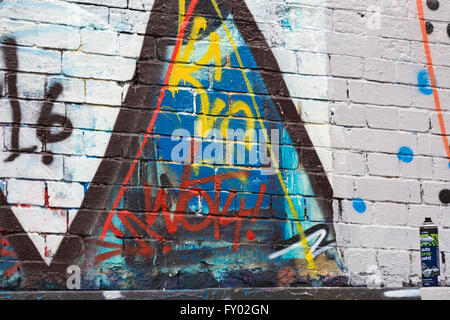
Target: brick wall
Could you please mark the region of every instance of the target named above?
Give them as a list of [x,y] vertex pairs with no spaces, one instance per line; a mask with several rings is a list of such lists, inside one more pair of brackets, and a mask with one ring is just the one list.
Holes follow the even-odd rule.
[[[447,273],[449,151],[446,130],[448,120],[448,47],[450,40],[448,15],[450,5],[443,1],[405,0],[335,1],[317,0],[190,0],[73,0],[0,0],[0,141],[0,287],[16,289],[189,289],[209,287],[326,286],[414,286],[420,284],[419,227],[426,216],[439,225],[443,283],[448,284]],[[248,135],[228,150],[227,130]]]
[[[367,280],[367,276],[376,274],[369,266],[378,266],[382,280],[386,286],[416,285],[421,282],[418,228],[426,217],[430,217],[440,226],[443,282],[446,283],[447,269],[445,265],[448,200],[445,196],[448,176],[448,154],[446,150],[445,130],[447,113],[445,68],[446,62],[442,55],[449,41],[447,30],[448,21],[441,15],[450,8],[442,0],[438,10],[432,10],[434,1],[370,1],[362,6],[354,0],[332,6],[333,30],[327,39],[331,76],[347,79],[347,101],[333,103],[331,107],[331,137],[333,149],[333,176],[335,197],[339,198],[335,212],[337,235],[341,235],[344,263],[349,268],[350,282],[362,286]],[[432,90],[423,35],[417,6],[422,6],[426,23],[434,26],[434,30],[427,35],[431,61],[437,88]],[[355,199],[363,199],[366,209],[360,209]],[[441,111],[438,111],[435,94],[439,97]],[[443,118],[443,124],[439,124],[439,117]]]

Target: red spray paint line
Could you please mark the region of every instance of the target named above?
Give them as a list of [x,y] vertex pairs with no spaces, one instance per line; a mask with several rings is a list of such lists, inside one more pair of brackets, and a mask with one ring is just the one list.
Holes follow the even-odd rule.
[[169,81],[173,67],[173,61],[175,61],[183,39],[185,31],[189,22],[198,0],[192,0],[189,6],[185,17],[183,21],[177,37],[177,41],[170,61],[172,61],[169,65],[169,67],[164,80],[164,85],[160,93],[155,111],[154,111],[148,127],[145,136],[130,168],[124,180],[117,196],[116,197],[111,210],[110,211],[103,229],[100,239],[104,238],[108,230],[115,212],[120,200],[122,197],[126,186],[131,178],[133,172],[140,156],[144,148],[148,141],[150,134],[153,130],[153,128],[160,110],[161,105],[166,91],[167,90]]
[[445,123],[443,118],[439,96],[438,91],[436,85],[436,81],[432,59],[431,54],[429,43],[428,36],[425,23],[423,5],[423,0],[416,0],[417,4],[419,20],[420,22],[423,39],[425,52],[427,61],[427,65],[430,82],[433,93],[436,109],[438,114],[438,118],[443,140],[449,162],[450,162],[450,148],[449,143],[446,132]]
[[4,275],[6,278],[10,278],[11,277],[16,273],[18,272],[19,267],[20,267],[18,263],[16,264],[10,268],[4,271]]

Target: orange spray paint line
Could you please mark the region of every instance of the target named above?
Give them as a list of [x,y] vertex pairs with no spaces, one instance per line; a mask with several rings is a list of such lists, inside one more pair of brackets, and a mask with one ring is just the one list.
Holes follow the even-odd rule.
[[446,151],[448,159],[450,163],[450,149],[449,142],[447,136],[444,119],[443,118],[439,96],[436,84],[436,80],[434,70],[430,48],[428,36],[425,23],[423,5],[423,0],[416,0],[418,10],[418,14],[421,27],[427,63],[427,67],[430,80],[430,84],[432,89],[439,123],[443,141]]

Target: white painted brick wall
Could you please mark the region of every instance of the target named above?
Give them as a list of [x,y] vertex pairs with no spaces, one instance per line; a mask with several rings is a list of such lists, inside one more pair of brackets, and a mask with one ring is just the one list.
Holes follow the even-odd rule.
[[343,151],[337,151],[333,153],[334,165],[334,173],[338,174],[360,176],[365,175],[366,173],[365,157],[363,154],[351,152]]
[[[338,240],[344,247],[344,260],[349,269],[353,284],[364,285],[367,278],[365,267],[370,256],[374,264],[381,268],[384,285],[389,287],[420,284],[420,258],[418,250],[418,229],[426,217],[431,217],[439,226],[441,233],[441,250],[448,248],[447,231],[450,222],[448,206],[441,204],[438,192],[449,187],[450,171],[433,95],[425,95],[418,89],[418,73],[426,69],[426,59],[417,13],[416,0],[363,2],[353,1],[334,1],[326,4],[333,9],[333,31],[326,39],[327,52],[330,56],[331,76],[342,78],[356,78],[348,81],[349,101],[332,104],[331,124],[337,127],[330,130],[332,147],[341,150],[333,153],[333,184],[336,198],[341,199],[341,211],[337,229]],[[445,126],[450,126],[450,118],[447,113],[449,100],[448,51],[449,38],[446,33],[448,7],[433,13],[424,4],[426,18],[432,19],[435,30],[429,38]],[[361,178],[361,167],[355,164],[355,173],[345,165],[343,150],[363,155],[365,170]],[[376,5],[380,10],[380,28],[371,29],[367,23],[371,14],[360,15],[372,5]],[[352,198],[363,198],[368,208],[364,213],[356,212],[352,205]],[[404,146],[409,147],[414,155],[410,162],[404,162],[398,156],[399,149]],[[351,232],[345,229],[344,224],[352,224],[351,230],[358,229],[353,243],[347,234],[339,236],[339,232]],[[448,268],[443,265],[443,269],[448,276]],[[376,254],[368,248],[377,248]],[[358,68],[354,65],[362,66],[362,74]]]
[[144,34],[146,30],[146,26],[149,16],[148,12],[135,11],[120,9],[116,9],[112,8],[110,11],[109,20],[111,25],[114,29],[118,31],[136,33],[140,34]]
[[[9,166],[4,165],[0,167],[0,178],[22,178],[26,179],[49,180],[61,180],[63,177],[63,158],[59,156],[55,156],[51,165],[47,166],[42,164],[41,158],[41,154],[24,154],[17,158],[13,165]],[[10,152],[4,152],[3,159],[9,156]]]
[[340,102],[333,105],[332,109],[334,116],[333,115],[334,124],[339,125],[343,125],[346,127],[364,127],[366,124],[366,117],[365,110],[363,105],[350,104],[350,105],[344,102]]
[[91,171],[93,171],[88,168],[96,168],[102,160],[98,158],[93,158],[79,157],[73,156],[71,157],[66,157],[64,160],[64,179],[67,181],[71,181],[83,183],[87,183],[91,182],[92,177],[91,176]]
[[2,16],[8,17],[16,19],[50,23],[60,25],[69,25],[81,27],[84,26],[89,26],[104,27],[108,25],[108,14],[109,8],[104,6],[81,5],[77,5],[77,7],[70,6],[69,3],[62,2],[54,3],[54,5],[47,6],[45,2],[39,3],[34,3],[29,7],[26,0],[3,0]]
[[[20,146],[23,148],[28,148],[36,146],[36,151],[34,152],[39,152],[43,151],[43,146],[41,142],[36,135],[36,130],[32,128],[27,128],[25,127],[20,130],[19,134],[19,138],[22,142]],[[7,151],[14,151],[11,143],[12,127],[4,127],[4,137],[5,141],[4,145]]]
[[[45,183],[41,181],[35,181],[19,180],[11,179],[7,181],[7,200],[9,204],[30,205],[45,206]],[[27,198],[22,196],[27,193]]]
[[81,3],[97,5],[101,5],[111,7],[126,8],[127,6],[127,0],[67,0],[65,1],[72,2]]
[[155,1],[156,0],[129,0],[128,2],[128,6],[130,9],[143,10],[150,11],[152,8]]
[[429,116],[428,112],[419,110],[409,109],[398,109],[398,129],[403,131],[424,132],[428,131],[430,127],[430,123]]
[[410,255],[408,251],[404,250],[378,250],[377,258],[382,274],[383,283],[384,283],[386,287],[402,287],[405,283],[406,285],[409,283],[410,273],[410,269],[406,267],[410,265]]
[[408,208],[406,204],[394,203],[376,202],[374,210],[375,214],[374,215],[374,224],[380,225],[399,226],[406,226],[408,221]]
[[367,249],[353,248],[344,251],[344,259],[345,263],[349,266],[348,270],[351,274],[355,274],[366,273],[369,267],[373,265],[377,265],[376,256],[376,250],[372,249]]
[[[22,119],[21,123],[27,125],[31,125],[36,123],[36,119],[38,119],[42,108],[42,101],[32,101],[28,100],[18,99],[20,105],[23,109],[28,111],[22,113]],[[4,123],[6,124],[11,123],[13,118],[13,114],[12,110],[10,106],[10,102],[6,99],[0,101],[0,108],[2,108],[2,112],[0,114],[0,123]],[[64,104],[60,103],[53,103],[53,113],[58,114],[65,114],[65,108]]]
[[103,30],[95,30],[86,28],[81,30],[81,38],[82,48],[83,52],[92,53],[96,53],[108,55],[116,55],[118,50],[118,35],[116,32]]
[[81,103],[85,102],[85,81],[80,79],[73,78],[69,78],[58,76],[53,77],[49,77],[47,81],[47,92],[49,92],[51,87],[56,84],[59,84],[63,86],[63,92],[54,100],[59,101],[66,102]]
[[300,108],[301,118],[303,122],[310,123],[324,124],[330,122],[330,106],[328,102],[309,100],[294,100],[299,108]]
[[[53,74],[59,74],[61,71],[61,54],[59,51],[51,50],[36,49],[34,48],[20,47],[18,51],[19,62],[18,69],[20,71]],[[5,69],[5,64],[3,58],[0,61],[0,68]]]
[[49,206],[56,208],[78,208],[81,204],[79,199],[82,199],[84,194],[84,187],[79,183],[48,182],[47,184],[49,200]]
[[362,198],[375,201],[395,201],[409,203],[421,203],[420,182],[413,180],[409,180],[398,178],[362,178],[357,181],[356,187],[358,192]]
[[87,80],[86,83],[86,102],[92,104],[96,104],[111,105],[120,106],[122,99],[122,87],[115,82],[107,81],[101,81]]
[[392,84],[388,84],[360,81],[349,81],[349,85],[350,101],[358,103],[364,103],[382,105],[390,105],[407,107],[411,105],[411,88],[407,86]]
[[138,58],[140,55],[143,43],[144,37],[140,35],[134,34],[127,34],[121,33],[119,34],[118,45],[120,56],[121,56],[129,58]]
[[[17,74],[17,97],[21,98],[32,99],[44,99],[45,82],[46,80],[45,76],[38,75],[25,73]],[[12,81],[11,76],[7,76],[7,82]]]
[[349,200],[342,200],[342,222],[348,223],[365,224],[373,224],[374,217],[375,213],[375,207],[373,202],[366,202],[367,210],[362,214],[355,214],[355,211],[353,207],[353,202]]
[[[119,110],[118,108],[114,107],[95,106],[89,105],[84,105],[66,104],[66,114],[69,119],[71,119],[72,123],[75,128],[104,131],[110,131],[113,127],[115,123]],[[93,117],[94,114],[98,115],[98,117]]]
[[330,71],[332,76],[338,77],[361,78],[363,70],[362,67],[362,58],[358,57],[339,55],[330,55]]
[[65,52],[63,56],[63,63],[62,61],[64,75],[68,76],[84,78],[90,78],[106,80],[127,81],[131,79],[133,75],[136,63],[135,60],[128,59],[117,57],[98,55],[92,55],[75,52]]

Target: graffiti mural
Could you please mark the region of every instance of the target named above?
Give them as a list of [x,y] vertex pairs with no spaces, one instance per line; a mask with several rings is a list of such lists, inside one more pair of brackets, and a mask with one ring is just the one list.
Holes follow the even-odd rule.
[[[41,39],[40,35],[69,31],[22,26],[2,37],[2,68],[6,72],[5,94],[1,101],[5,114],[4,126],[6,151],[1,153],[2,175],[10,178],[1,194],[1,286],[7,288],[66,289],[73,270],[81,269],[80,289],[188,289],[209,287],[339,285],[346,284],[333,226],[332,190],[318,154],[291,98],[277,60],[244,1],[213,0],[169,1],[156,0],[142,36],[140,53],[133,59],[116,59],[105,54],[104,69],[88,69],[92,57],[83,54],[67,39],[69,51],[50,50],[43,52],[28,46],[30,39]],[[3,1],[0,13],[6,17],[41,6],[38,1],[24,1],[12,10],[12,2]],[[99,9],[95,17],[96,25],[75,19],[70,23],[109,33]],[[84,10],[55,0],[45,4],[55,12]],[[33,80],[21,71],[29,67],[31,58],[39,59]],[[86,93],[86,100],[77,101],[76,90]],[[116,81],[115,86],[100,80],[103,76]],[[100,95],[87,99],[94,86]],[[15,190],[21,190],[24,198],[17,199]],[[112,92],[102,97],[102,90]],[[45,77],[39,73],[55,75]]]

